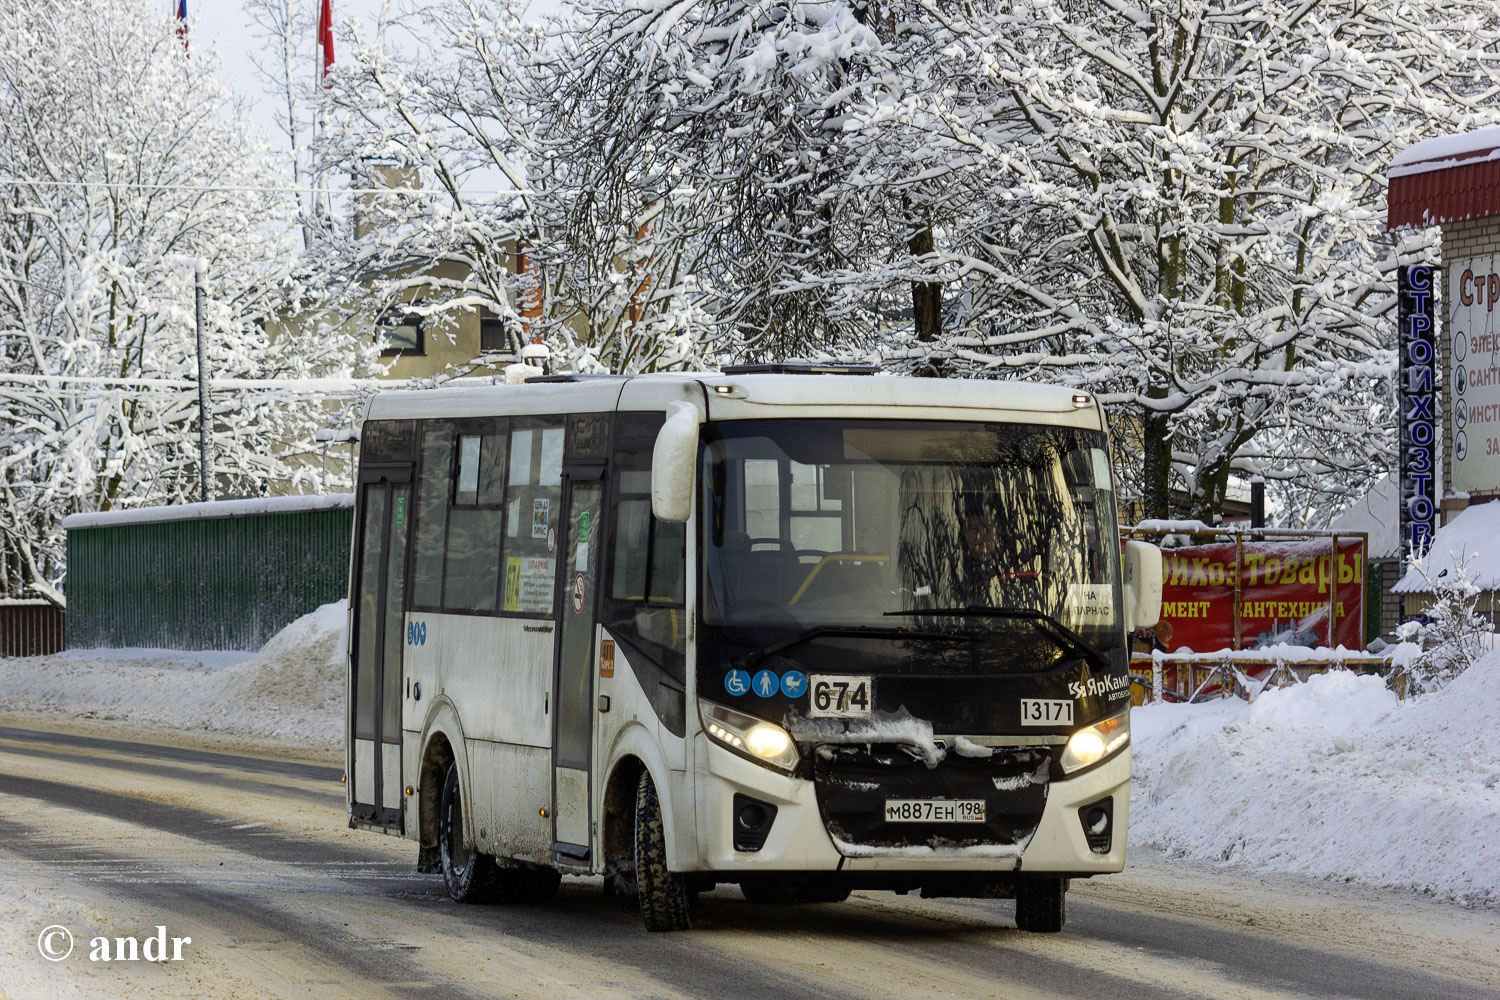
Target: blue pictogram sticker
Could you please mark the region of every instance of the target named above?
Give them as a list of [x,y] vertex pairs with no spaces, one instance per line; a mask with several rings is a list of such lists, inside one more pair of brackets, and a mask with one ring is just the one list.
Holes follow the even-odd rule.
[[756,694],[764,698],[773,697],[780,689],[780,679],[775,673],[767,669],[759,672],[755,675],[753,682],[753,688]]
[[798,670],[792,670],[782,675],[780,682],[781,692],[788,698],[798,698],[805,694],[807,689],[807,679],[805,674]]
[[724,684],[725,688],[728,693],[735,696],[743,695],[749,692],[751,680],[749,675],[746,671],[735,669],[726,673]]

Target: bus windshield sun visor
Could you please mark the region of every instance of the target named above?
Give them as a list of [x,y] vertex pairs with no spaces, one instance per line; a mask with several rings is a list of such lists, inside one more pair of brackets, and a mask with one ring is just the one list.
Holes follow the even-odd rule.
[[1111,665],[1108,658],[1100,651],[1085,641],[1082,637],[1050,615],[1038,610],[1026,608],[1009,608],[972,605],[958,608],[933,608],[890,611],[884,612],[885,616],[919,617],[923,616],[946,617],[959,617],[964,616],[1010,618],[1029,621],[1036,629],[1048,635],[1066,652],[1081,652],[1095,666],[1106,669]]
[[884,628],[877,626],[832,626],[824,625],[809,628],[783,639],[752,651],[744,655],[743,662],[746,666],[756,664],[770,656],[814,638],[823,637],[886,637],[895,640],[938,640],[952,642],[976,642],[979,637],[973,634],[915,630],[899,628]]

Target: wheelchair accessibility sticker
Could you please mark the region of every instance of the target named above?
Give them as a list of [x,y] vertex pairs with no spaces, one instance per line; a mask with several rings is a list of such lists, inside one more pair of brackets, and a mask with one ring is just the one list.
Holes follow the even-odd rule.
[[745,670],[733,669],[726,674],[724,683],[726,691],[730,694],[737,696],[746,694],[750,689],[750,676]]

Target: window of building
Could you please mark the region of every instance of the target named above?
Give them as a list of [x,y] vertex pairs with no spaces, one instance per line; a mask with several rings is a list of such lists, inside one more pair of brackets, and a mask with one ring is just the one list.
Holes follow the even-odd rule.
[[380,317],[376,325],[376,335],[383,340],[382,356],[425,355],[424,320],[420,315],[410,310],[409,304],[401,304],[386,310]]
[[512,343],[507,334],[504,321],[490,310],[482,307],[480,311],[480,346],[482,352],[507,352],[512,350]]

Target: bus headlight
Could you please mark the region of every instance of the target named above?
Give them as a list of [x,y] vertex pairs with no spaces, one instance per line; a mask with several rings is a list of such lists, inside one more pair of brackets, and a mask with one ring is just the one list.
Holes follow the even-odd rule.
[[699,700],[700,713],[705,730],[711,738],[728,748],[761,763],[788,772],[794,771],[799,759],[797,749],[789,733],[780,726],[705,700]]
[[1097,763],[1116,753],[1129,743],[1130,734],[1128,711],[1078,730],[1070,738],[1063,752],[1060,763],[1064,773],[1069,773]]

